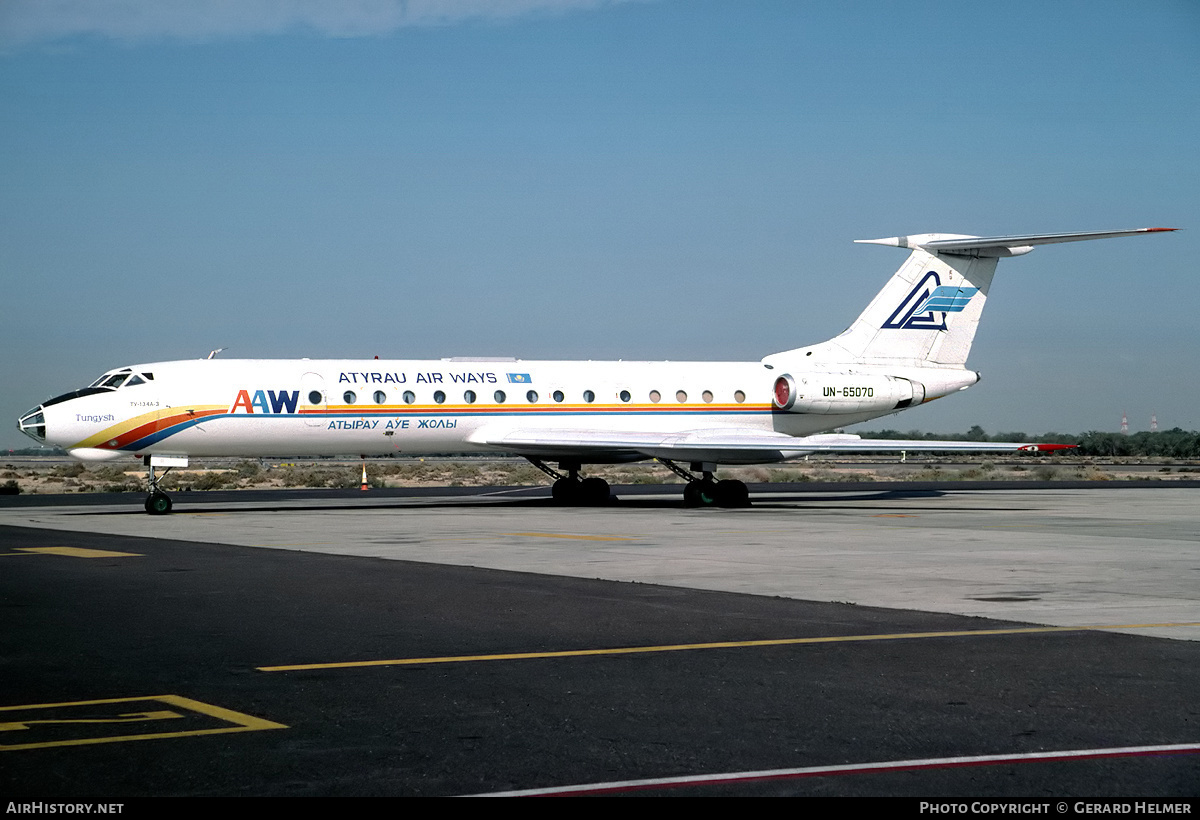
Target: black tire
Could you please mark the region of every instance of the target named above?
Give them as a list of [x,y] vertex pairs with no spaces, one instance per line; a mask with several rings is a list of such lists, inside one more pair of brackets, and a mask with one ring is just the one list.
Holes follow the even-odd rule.
[[717,496],[716,491],[717,483],[710,481],[691,481],[684,487],[684,502],[686,507],[705,507],[715,505]]
[[559,505],[573,505],[578,503],[581,495],[580,481],[569,478],[564,478],[555,481],[552,487],[552,497]]
[[610,498],[610,487],[604,479],[596,477],[590,477],[580,481],[580,499],[583,504],[590,505],[603,505],[608,503]]
[[172,508],[172,502],[170,498],[167,494],[160,491],[156,491],[148,496],[144,504],[146,512],[152,515],[164,515],[170,513]]
[[717,505],[728,508],[742,508],[750,506],[748,487],[740,480],[722,480],[716,483],[716,490]]

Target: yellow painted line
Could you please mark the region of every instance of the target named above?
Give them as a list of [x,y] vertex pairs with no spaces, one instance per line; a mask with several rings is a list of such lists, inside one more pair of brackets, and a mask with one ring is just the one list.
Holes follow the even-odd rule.
[[882,634],[758,640],[580,650],[396,659],[271,666],[257,667],[258,671],[271,672],[389,666],[399,666],[507,660],[520,660],[634,654],[710,649],[720,649],[895,640],[905,640],[950,637],[975,637],[1063,632],[1170,627],[1200,627],[1200,622],[1178,623],[1096,625],[1061,627],[1044,627],[911,633]]
[[[14,751],[44,748],[187,737],[289,728],[285,725],[175,695],[161,695],[148,697],[104,699],[72,702],[50,703],[0,707],[0,717],[3,712],[123,703],[151,702],[173,706],[179,709],[213,718],[233,725],[219,728],[147,733],[118,736],[108,736],[18,744],[0,744],[0,751]],[[144,719],[162,719],[169,715],[187,717],[169,712],[158,711],[142,713]],[[139,720],[131,712],[115,717]],[[31,720],[24,723],[67,722],[63,721],[43,721]],[[108,723],[118,722],[115,718],[95,721]]]
[[34,725],[87,724],[111,724],[141,722],[156,720],[176,719],[186,717],[182,714],[168,710],[123,713],[111,718],[59,719],[30,720],[4,723],[0,721],[0,731],[9,731],[24,730]]
[[41,547],[39,548],[17,548],[18,553],[50,554],[70,557],[85,558],[139,557],[143,557],[141,554],[95,549],[72,547]]
[[595,541],[636,541],[637,537],[617,536],[606,536],[552,533],[526,532],[515,532],[513,533],[501,533],[504,535],[526,537],[534,537],[564,539]]

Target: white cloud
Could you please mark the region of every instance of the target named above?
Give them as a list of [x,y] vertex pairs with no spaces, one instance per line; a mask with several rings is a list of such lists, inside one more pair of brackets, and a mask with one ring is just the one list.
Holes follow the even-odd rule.
[[357,37],[383,35],[403,27],[448,25],[473,20],[503,20],[533,14],[552,14],[599,7],[629,0],[3,0],[0,4],[0,41],[10,46],[55,41],[82,35],[129,41],[164,39],[196,41],[297,32],[309,32],[332,37]]

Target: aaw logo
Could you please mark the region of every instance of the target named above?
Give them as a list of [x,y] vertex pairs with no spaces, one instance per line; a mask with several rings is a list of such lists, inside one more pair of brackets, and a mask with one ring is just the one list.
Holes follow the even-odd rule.
[[905,329],[946,330],[946,315],[963,311],[979,289],[965,286],[942,285],[936,272],[930,271],[914,287],[882,326],[887,329]]
[[229,413],[241,413],[296,413],[298,402],[299,391],[268,391],[258,390],[251,396],[248,390],[243,389],[239,391]]

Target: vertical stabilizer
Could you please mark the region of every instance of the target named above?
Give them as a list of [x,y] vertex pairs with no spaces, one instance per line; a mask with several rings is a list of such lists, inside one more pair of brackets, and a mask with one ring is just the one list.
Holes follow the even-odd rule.
[[1129,230],[1017,235],[986,237],[951,234],[927,234],[855,241],[912,250],[907,260],[852,325],[840,335],[824,343],[774,354],[763,359],[765,363],[786,366],[801,361],[810,368],[818,365],[908,365],[962,368],[966,363],[999,258],[1023,255],[1040,245],[1170,232],[1171,228],[1146,228]]
[[904,264],[851,326],[830,343],[844,349],[852,360],[875,363],[921,363],[963,367],[973,341],[997,264],[997,258],[977,258],[934,254],[917,248],[912,252]]

